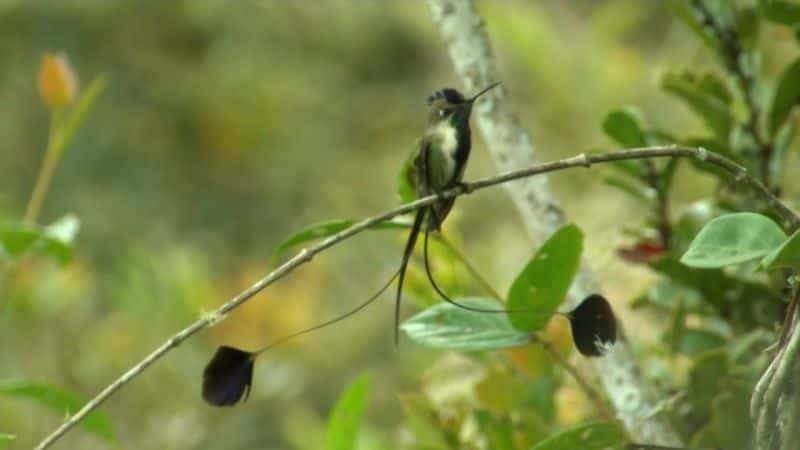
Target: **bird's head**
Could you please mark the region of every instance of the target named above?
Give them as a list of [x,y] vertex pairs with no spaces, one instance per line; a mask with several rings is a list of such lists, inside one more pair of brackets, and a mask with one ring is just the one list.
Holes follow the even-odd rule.
[[492,84],[475,95],[469,98],[465,98],[459,91],[453,88],[444,88],[437,91],[428,97],[428,103],[430,107],[429,122],[432,125],[447,120],[454,126],[462,126],[468,123],[472,108],[473,103],[482,95],[500,84],[500,81]]

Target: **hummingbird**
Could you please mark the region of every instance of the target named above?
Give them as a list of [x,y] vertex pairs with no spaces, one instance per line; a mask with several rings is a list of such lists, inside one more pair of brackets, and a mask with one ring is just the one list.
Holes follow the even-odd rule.
[[[501,83],[495,82],[471,97],[467,98],[454,88],[442,88],[428,97],[429,110],[427,130],[419,141],[411,159],[410,175],[418,198],[440,193],[461,184],[471,150],[471,132],[469,123],[474,102],[481,96]],[[424,224],[426,237],[430,231],[440,231],[443,222],[452,208],[455,197],[438,200],[430,205],[417,210],[406,244],[400,266],[397,273],[398,284],[395,302],[395,316],[394,331],[395,345],[399,340],[399,327],[400,305],[405,274],[410,257],[413,252],[419,234]],[[456,304],[446,296],[442,296],[448,301]]]
[[[506,313],[515,311],[502,309],[490,310],[476,308],[461,304],[447,297],[436,284],[429,269],[427,247],[429,232],[438,231],[453,205],[454,198],[436,200],[433,204],[418,209],[406,244],[400,266],[383,286],[365,301],[348,312],[319,324],[282,337],[255,351],[249,351],[229,346],[220,346],[203,371],[202,395],[205,401],[212,406],[232,406],[247,398],[253,381],[254,364],[257,358],[271,349],[297,337],[331,326],[356,314],[378,299],[391,285],[395,279],[399,278],[395,306],[395,344],[399,339],[399,308],[405,271],[420,231],[425,230],[425,268],[432,285],[445,300],[461,308],[478,312]],[[501,83],[495,83],[466,99],[457,89],[445,88],[437,91],[428,98],[430,109],[427,129],[412,155],[410,168],[417,196],[422,197],[443,192],[461,184],[471,148],[471,139],[469,121],[473,104],[479,97]],[[585,299],[573,310],[566,313],[554,313],[566,316],[572,325],[573,338],[579,351],[586,356],[600,356],[616,341],[617,331],[616,319],[609,304],[602,296],[594,294]]]

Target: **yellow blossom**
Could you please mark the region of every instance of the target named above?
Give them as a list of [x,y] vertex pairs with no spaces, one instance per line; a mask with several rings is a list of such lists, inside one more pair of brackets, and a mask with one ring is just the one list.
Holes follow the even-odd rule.
[[65,54],[58,54],[46,53],[43,57],[38,80],[38,89],[43,102],[48,106],[52,108],[63,107],[71,103],[77,94],[78,88],[78,79]]

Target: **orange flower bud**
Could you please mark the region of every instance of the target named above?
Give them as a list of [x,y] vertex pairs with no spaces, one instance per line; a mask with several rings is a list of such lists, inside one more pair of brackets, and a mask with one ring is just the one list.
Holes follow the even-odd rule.
[[46,53],[43,57],[38,82],[38,89],[43,102],[48,106],[52,108],[67,106],[76,96],[78,89],[78,79],[65,54],[58,54]]

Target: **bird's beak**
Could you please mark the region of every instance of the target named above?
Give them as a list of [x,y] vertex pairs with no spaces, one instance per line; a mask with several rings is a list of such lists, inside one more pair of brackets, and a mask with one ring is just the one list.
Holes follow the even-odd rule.
[[471,104],[482,95],[501,84],[501,82],[496,82],[485,88],[472,97],[467,100],[466,99],[466,103],[470,103]]

